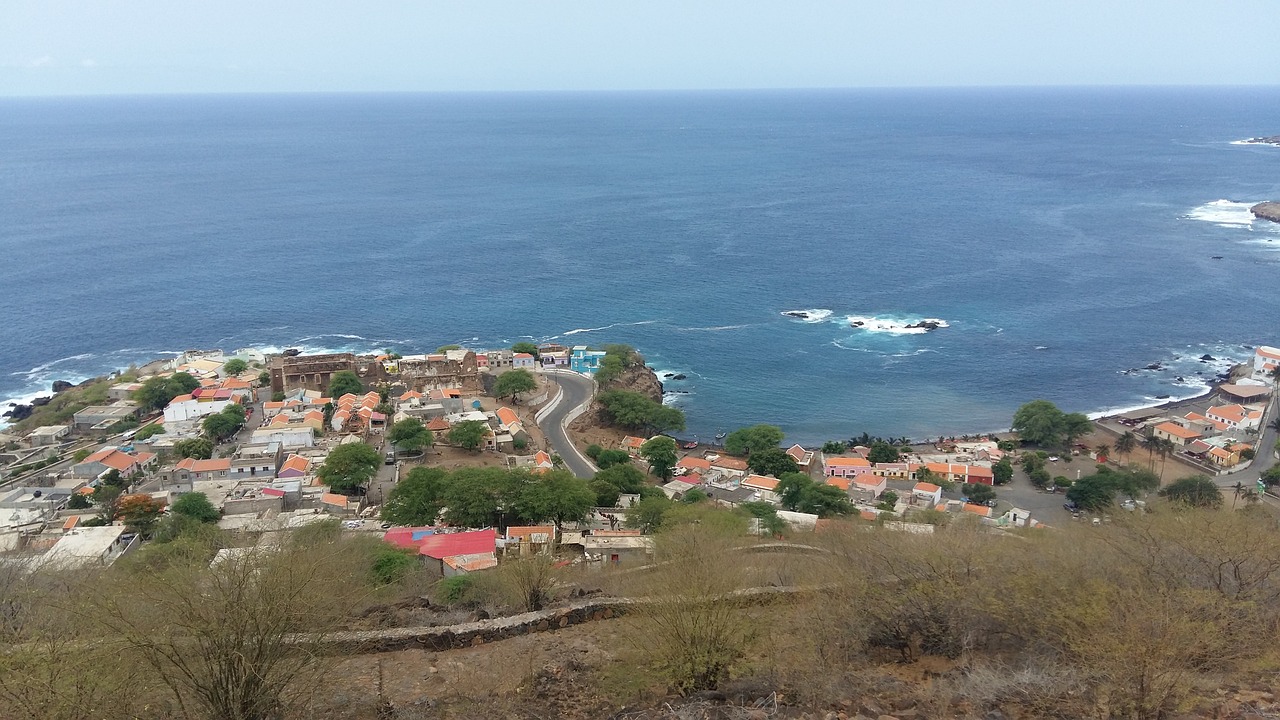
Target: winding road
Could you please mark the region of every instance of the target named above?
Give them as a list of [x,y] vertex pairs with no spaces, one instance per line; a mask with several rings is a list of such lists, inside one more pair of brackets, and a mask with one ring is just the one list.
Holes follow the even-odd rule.
[[545,435],[552,451],[563,459],[566,468],[579,478],[592,478],[598,470],[571,442],[566,429],[567,424],[576,418],[579,409],[585,410],[591,401],[595,390],[594,380],[569,371],[546,371],[547,375],[553,377],[562,389],[562,394],[538,424]]

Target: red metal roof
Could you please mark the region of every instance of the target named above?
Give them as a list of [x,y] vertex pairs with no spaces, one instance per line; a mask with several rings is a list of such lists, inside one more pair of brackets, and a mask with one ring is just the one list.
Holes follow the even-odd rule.
[[433,535],[423,539],[419,549],[419,554],[438,559],[462,555],[471,555],[494,552],[496,545],[496,531],[492,529],[474,531]]

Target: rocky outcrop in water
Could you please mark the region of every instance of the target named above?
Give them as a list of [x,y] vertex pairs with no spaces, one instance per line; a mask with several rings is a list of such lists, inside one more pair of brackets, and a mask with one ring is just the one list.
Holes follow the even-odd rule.
[[1243,141],[1248,144],[1266,144],[1280,146],[1280,135],[1252,138]]
[[1256,218],[1280,223],[1280,202],[1271,202],[1269,201],[1256,204],[1249,209]]

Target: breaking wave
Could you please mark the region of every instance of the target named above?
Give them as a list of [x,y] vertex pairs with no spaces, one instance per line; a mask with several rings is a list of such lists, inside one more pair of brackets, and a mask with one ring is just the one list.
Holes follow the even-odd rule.
[[846,318],[846,322],[852,327],[871,333],[882,333],[898,335],[911,334],[924,334],[934,329],[951,327],[945,320],[935,318],[901,319],[888,317],[851,315]]
[[805,310],[791,310],[780,312],[781,315],[808,323],[819,323],[828,319],[834,312],[829,309],[807,309]]

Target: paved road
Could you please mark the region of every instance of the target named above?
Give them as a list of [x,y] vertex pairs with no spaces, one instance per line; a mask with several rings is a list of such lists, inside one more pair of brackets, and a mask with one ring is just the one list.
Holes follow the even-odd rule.
[[1215,481],[1220,487],[1229,489],[1238,483],[1253,489],[1261,475],[1277,463],[1273,454],[1278,432],[1269,426],[1272,420],[1280,415],[1280,399],[1276,399],[1268,406],[1263,418],[1263,428],[1257,440],[1253,443],[1256,450],[1255,458],[1246,469],[1237,472],[1215,477]]
[[539,424],[553,452],[557,454],[563,459],[566,468],[579,478],[591,478],[596,474],[596,468],[574,446],[570,440],[564,426],[564,420],[576,408],[590,403],[594,390],[594,380],[569,372],[547,373],[557,381],[564,392],[560,400]]

